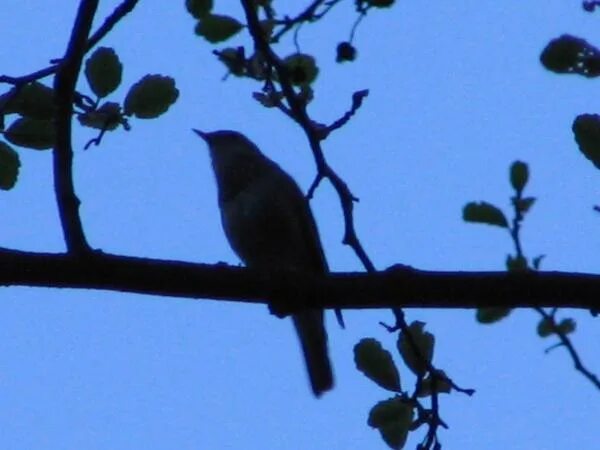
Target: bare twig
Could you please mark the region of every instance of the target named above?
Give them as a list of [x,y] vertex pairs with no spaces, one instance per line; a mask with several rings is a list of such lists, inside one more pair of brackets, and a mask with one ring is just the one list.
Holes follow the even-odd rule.
[[327,127],[327,133],[334,131],[344,126],[352,117],[362,105],[362,103],[365,97],[368,96],[369,92],[367,89],[355,92],[352,97],[352,104],[350,110],[344,114],[341,118],[337,120]]
[[[283,26],[271,37],[271,42],[276,43],[288,32],[293,28],[303,23],[313,21],[321,18],[327,14],[334,6],[340,2],[340,0],[314,0],[306,9],[293,18],[287,16],[282,20],[277,23]],[[324,7],[321,12],[317,12],[322,5]]]
[[92,48],[110,32],[117,23],[135,8],[139,0],[124,0],[121,4],[117,6],[109,16],[105,20],[96,32],[95,31],[88,41],[87,46],[88,51]]
[[6,75],[0,75],[0,83],[6,83],[11,84],[15,86],[21,86],[26,84],[46,77],[55,73],[58,67],[58,64],[54,64],[43,69],[36,71],[24,76],[18,77],[14,77]]

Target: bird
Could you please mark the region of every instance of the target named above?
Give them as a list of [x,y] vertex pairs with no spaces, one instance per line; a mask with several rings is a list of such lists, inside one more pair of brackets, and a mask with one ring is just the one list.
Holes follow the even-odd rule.
[[[288,270],[321,275],[328,273],[328,267],[314,218],[307,199],[294,179],[276,163],[261,152],[253,142],[241,133],[229,130],[207,132],[192,130],[205,141],[208,147],[217,186],[218,201],[223,229],[231,247],[248,268],[263,270]],[[312,391],[317,398],[333,387],[334,381],[328,348],[323,309],[310,308],[291,315],[299,339]]]

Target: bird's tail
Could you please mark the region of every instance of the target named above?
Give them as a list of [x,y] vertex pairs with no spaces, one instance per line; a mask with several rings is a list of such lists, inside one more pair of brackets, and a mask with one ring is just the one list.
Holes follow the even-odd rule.
[[301,344],[307,370],[313,392],[317,397],[333,387],[333,376],[330,362],[328,354],[327,339],[324,323],[324,312],[321,310],[309,310],[293,316],[293,321]]

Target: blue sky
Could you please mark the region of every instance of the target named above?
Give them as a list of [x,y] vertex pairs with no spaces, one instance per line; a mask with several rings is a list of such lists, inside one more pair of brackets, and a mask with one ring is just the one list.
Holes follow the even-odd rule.
[[[591,207],[598,203],[600,174],[578,153],[569,127],[576,114],[598,112],[593,81],[547,73],[537,60],[548,40],[568,32],[599,43],[598,16],[583,13],[578,2],[551,1],[542,2],[453,2],[443,5],[405,1],[368,17],[357,32],[358,61],[340,66],[334,62],[336,42],[346,39],[354,18],[351,3],[339,7],[328,20],[300,32],[300,46],[317,57],[321,70],[310,112],[314,119],[327,124],[345,112],[354,91],[369,88],[370,96],[352,121],[324,143],[327,158],[360,199],[356,209],[356,226],[363,243],[379,270],[397,262],[431,270],[500,270],[512,244],[500,229],[462,223],[461,208],[469,200],[486,200],[508,209],[508,167],[516,158],[530,163],[531,179],[527,192],[539,198],[522,231],[526,255],[546,254],[543,269],[597,273],[600,261],[596,236],[600,219]],[[340,330],[329,316],[330,347],[337,383],[335,390],[317,401],[310,394],[292,324],[270,316],[265,307],[212,301],[161,298],[92,291],[9,288],[3,289],[0,305],[0,415],[2,447],[14,449],[237,448],[276,449],[385,448],[377,433],[365,425],[370,405],[389,396],[355,370],[351,348],[361,337],[377,337],[391,350],[395,341],[377,323],[393,320],[388,311],[347,312],[347,330]],[[125,67],[123,85],[112,97],[122,101],[127,87],[149,72],[173,76],[181,93],[178,102],[158,121],[133,121],[132,131],[109,134],[101,147],[81,150],[93,134],[89,129],[75,131],[75,181],[88,238],[93,247],[121,254],[209,263],[238,263],[221,230],[207,149],[189,129],[234,129],[245,133],[307,189],[314,176],[314,164],[303,133],[278,111],[261,108],[250,95],[261,86],[247,80],[223,79],[224,71],[205,42],[193,35],[194,22],[180,2],[144,1],[101,44],[114,47]],[[460,385],[478,390],[473,398],[458,394],[442,397],[441,415],[451,428],[440,435],[445,448],[526,449],[592,448],[596,441],[600,403],[592,386],[574,371],[564,351],[543,352],[551,343],[535,336],[536,315],[528,310],[516,311],[498,326],[478,326],[471,311],[409,310],[408,320],[422,320],[437,337],[435,360]],[[22,169],[16,189],[1,194],[0,246],[31,251],[63,251],[63,242],[53,197],[50,152],[21,151]],[[5,0],[0,21],[2,74],[21,75],[41,68],[64,51],[77,2],[63,2],[49,9],[48,2]],[[332,188],[322,185],[312,203],[332,270],[362,270],[357,259],[342,243],[342,220]],[[567,312],[579,321],[574,343],[591,369],[600,373],[596,344],[600,333],[585,313]],[[235,2],[217,2],[217,11],[243,17]],[[102,1],[97,23],[119,2]],[[276,2],[278,9],[294,13],[285,5],[299,2]],[[280,48],[282,55],[293,51],[288,40]],[[406,369],[402,374],[406,386],[414,381]],[[247,43],[242,35],[231,43]],[[418,432],[407,447],[416,446]]]

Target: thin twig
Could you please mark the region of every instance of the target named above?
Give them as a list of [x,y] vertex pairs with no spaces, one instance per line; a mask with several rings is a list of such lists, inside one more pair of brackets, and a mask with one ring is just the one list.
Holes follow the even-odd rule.
[[117,6],[93,35],[89,39],[87,45],[87,51],[92,48],[109,33],[118,22],[135,8],[139,0],[124,0],[121,4]]
[[[303,11],[293,18],[287,16],[281,21],[277,23],[283,27],[271,37],[271,42],[276,43],[288,32],[293,28],[303,23],[313,21],[321,18],[329,12],[334,6],[340,2],[340,0],[332,0],[328,1],[322,0],[315,0]],[[319,13],[317,11],[320,6],[324,6],[324,10]]]
[[324,157],[320,142],[325,136],[320,129],[316,127],[306,111],[306,104],[295,92],[286,69],[278,56],[274,53],[261,30],[256,10],[250,0],[240,0],[245,11],[249,31],[258,50],[263,56],[267,62],[275,70],[283,94],[289,106],[291,116],[302,128],[307,136],[319,173],[330,181],[337,193],[342,206],[345,228],[343,243],[349,245],[355,252],[367,271],[371,272],[375,271],[375,267],[371,261],[359,240],[354,227],[353,212],[353,204],[356,199],[343,179],[329,166]]
[[55,73],[58,67],[57,63],[43,69],[36,71],[24,76],[18,77],[14,77],[6,75],[0,75],[0,83],[6,83],[11,84],[15,86],[21,86],[28,83],[44,78]]
[[344,126],[352,117],[362,105],[364,99],[369,93],[368,88],[363,90],[357,91],[353,94],[352,99],[352,104],[350,110],[344,114],[341,118],[337,120],[327,127],[327,133],[330,133]]
[[549,324],[553,332],[558,338],[560,340],[560,344],[565,347],[571,358],[574,364],[575,369],[591,382],[596,388],[600,390],[600,379],[583,365],[580,357],[568,336],[557,326],[553,316],[540,307],[536,307],[535,309]]
[[[124,0],[105,20],[98,30],[88,39],[86,50],[90,50],[102,40],[123,17],[134,9],[139,0]],[[27,75],[18,77],[14,77],[6,75],[0,75],[0,83],[6,83],[19,86],[47,77],[56,73],[60,65],[60,61],[53,63],[49,66],[31,73]]]
[[[600,390],[600,379],[583,365],[580,357],[570,339],[559,327],[556,323],[555,318],[558,308],[554,307],[549,314],[541,307],[534,307],[533,309],[540,314],[543,318],[549,324],[552,331],[558,338],[560,342],[555,347],[561,346],[565,347],[571,358],[574,364],[575,368],[579,372]],[[513,200],[514,215],[510,232],[515,248],[517,258],[523,259],[524,257],[520,235],[522,224],[524,217],[523,212],[519,205],[523,199],[521,190],[517,190],[516,194]]]

